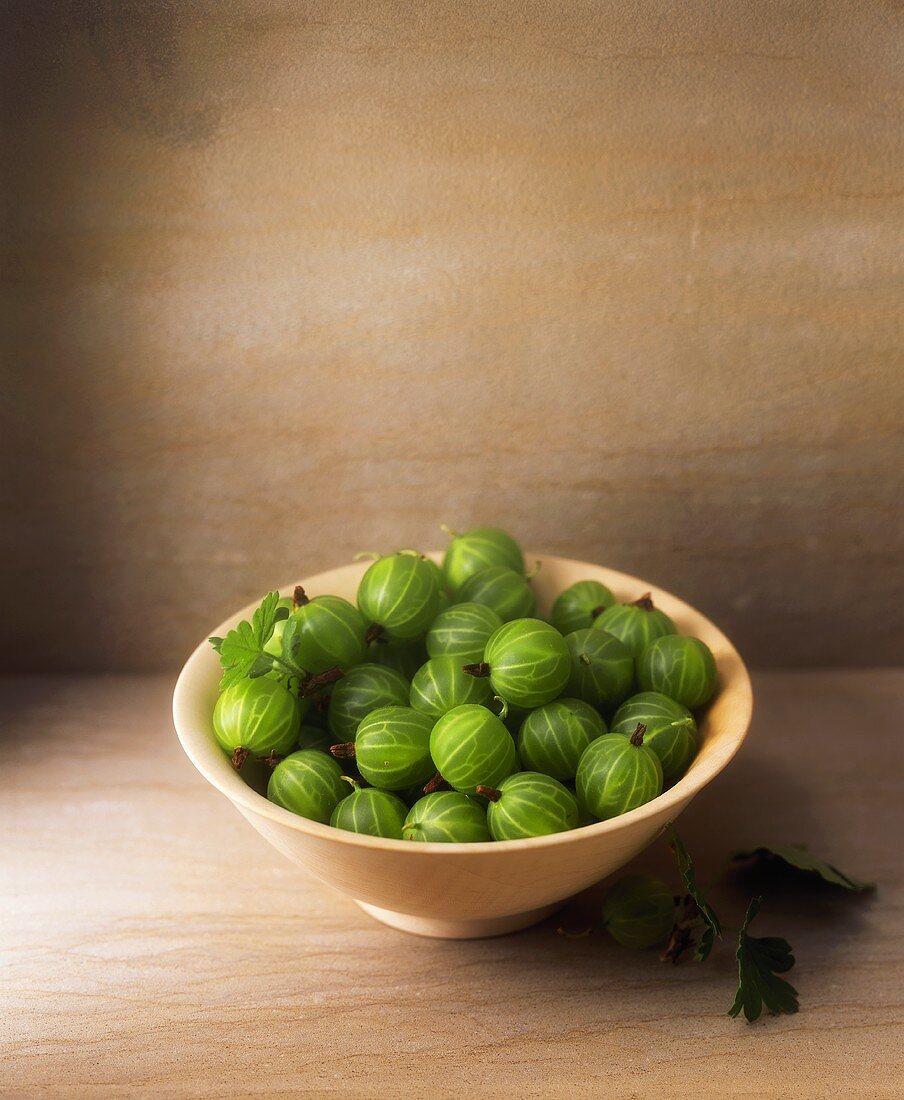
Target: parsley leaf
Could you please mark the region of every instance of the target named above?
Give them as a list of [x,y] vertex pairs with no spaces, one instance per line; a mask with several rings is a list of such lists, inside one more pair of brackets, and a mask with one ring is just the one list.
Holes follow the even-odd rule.
[[776,975],[789,971],[795,963],[790,944],[784,939],[775,937],[756,938],[747,935],[747,929],[759,910],[762,898],[756,896],[749,904],[744,922],[739,932],[736,956],[738,961],[738,991],[728,1014],[736,1018],[742,1009],[748,1022],[758,1020],[764,1005],[771,1013],[795,1014],[799,1008],[797,991],[786,981]]
[[722,938],[722,925],[716,914],[706,900],[696,880],[696,872],[694,863],[679,837],[673,828],[669,847],[674,855],[685,885],[687,893],[695,904],[697,911],[698,923],[702,923],[703,929],[694,956],[697,961],[704,961],[709,955],[712,949],[715,937]]
[[875,883],[860,881],[845,874],[837,868],[809,853],[805,845],[797,844],[780,846],[772,845],[734,852],[730,858],[735,861],[754,859],[761,862],[777,859],[794,869],[806,873],[814,873],[828,883],[839,886],[849,891],[860,892],[875,889]]
[[243,620],[222,639],[211,638],[211,644],[219,653],[224,672],[220,684],[220,691],[224,690],[244,678],[263,675],[273,667],[273,658],[264,652],[263,647],[270,640],[277,618],[279,593],[275,591],[268,594],[253,614],[251,622]]

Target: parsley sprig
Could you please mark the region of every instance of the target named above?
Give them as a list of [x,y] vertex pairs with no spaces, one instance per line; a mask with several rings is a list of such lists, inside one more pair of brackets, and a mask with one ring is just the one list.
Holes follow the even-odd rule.
[[764,1005],[772,1013],[794,1014],[799,1009],[798,994],[793,985],[776,975],[789,971],[794,966],[795,960],[789,941],[779,937],[752,937],[746,931],[759,910],[763,898],[755,897],[749,903],[743,924],[739,930],[736,954],[738,962],[738,987],[735,999],[727,1014],[736,1018],[742,1010],[749,1023],[760,1017]]

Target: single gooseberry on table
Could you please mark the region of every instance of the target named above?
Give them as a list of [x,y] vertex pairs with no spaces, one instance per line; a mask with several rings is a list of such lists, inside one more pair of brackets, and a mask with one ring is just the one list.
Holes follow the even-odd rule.
[[630,875],[619,879],[605,895],[602,906],[602,924],[619,945],[630,948],[643,949],[664,945],[675,922],[675,901],[666,884],[660,879],[645,875]]
[[500,529],[492,527],[477,527],[463,534],[450,533],[451,538],[444,556],[442,571],[452,592],[458,592],[469,578],[475,574],[493,566],[502,566],[521,574],[525,571],[523,554],[519,545],[510,535]]
[[410,690],[410,706],[436,719],[458,706],[469,704],[487,705],[492,697],[492,690],[488,680],[464,673],[461,659],[453,656],[443,656],[428,660],[413,677]]
[[238,681],[220,694],[213,712],[213,728],[216,739],[221,748],[230,755],[234,766],[240,768],[249,754],[264,756],[273,754],[282,756],[292,751],[297,740],[302,714],[308,704],[308,700],[299,700],[279,682],[268,677],[262,676]]
[[357,602],[361,613],[368,622],[368,640],[385,633],[390,639],[403,641],[422,638],[439,611],[442,601],[434,564],[418,553],[411,551],[401,551],[379,558],[370,565],[359,583]]
[[334,827],[355,833],[392,839],[401,839],[401,830],[408,812],[405,803],[396,795],[388,791],[371,787],[355,789],[335,806],[329,823]]
[[670,785],[683,776],[698,750],[699,738],[695,719],[687,707],[657,692],[645,691],[632,696],[619,706],[611,721],[610,732],[630,737],[639,722],[645,726],[644,744],[656,753],[662,767],[664,785]]
[[276,764],[268,782],[267,797],[274,803],[301,816],[327,825],[335,808],[339,802],[350,794],[351,788],[337,762],[329,756],[319,750],[303,750],[292,753]]
[[491,608],[503,622],[532,615],[535,610],[535,598],[527,578],[522,574],[504,566],[493,566],[472,575],[458,592],[458,598],[463,602],[475,602]]
[[617,638],[605,631],[591,628],[585,628],[568,634],[564,639],[570,658],[570,673],[566,688],[568,693],[596,707],[609,711],[625,698],[630,692],[634,676],[634,660],[629,649]]
[[561,592],[552,605],[551,623],[564,635],[580,629],[590,628],[597,617],[614,603],[614,596],[608,587],[595,580],[585,580],[576,582]]
[[607,820],[641,806],[659,795],[662,790],[662,769],[656,754],[643,744],[644,726],[638,725],[630,738],[610,733],[593,741],[584,752],[579,763],[576,776],[576,789],[579,803],[600,820]]
[[331,695],[328,713],[329,725],[337,740],[346,742],[354,740],[359,724],[371,711],[384,706],[408,706],[410,684],[400,673],[388,667],[372,663],[366,663],[353,667],[336,683]]
[[449,711],[436,722],[430,736],[430,754],[441,777],[455,789],[466,794],[474,794],[478,785],[497,786],[506,777],[519,769],[518,755],[511,735],[501,720],[486,708],[478,705],[466,704]]
[[402,828],[402,839],[421,842],[462,843],[486,842],[492,839],[488,828],[486,811],[476,798],[456,791],[439,791],[420,798],[409,811]]
[[430,658],[449,656],[458,658],[461,663],[481,661],[489,637],[502,625],[502,619],[488,606],[474,602],[454,604],[441,612],[432,622],[425,639],[427,652]]
[[490,834],[495,841],[514,840],[568,831],[576,827],[579,815],[578,806],[574,796],[562,783],[545,774],[525,771],[510,775],[496,787],[485,785],[478,786],[477,793],[489,799],[486,816]]
[[332,746],[333,755],[340,758],[354,757],[358,770],[365,781],[375,787],[395,791],[427,781],[435,772],[429,749],[430,735],[434,724],[433,719],[406,706],[393,706],[378,707],[363,718],[358,727],[355,741]]
[[675,626],[669,617],[655,606],[648,592],[630,604],[615,604],[602,612],[593,620],[593,627],[603,630],[613,635],[625,644],[635,659],[657,637],[676,633]]
[[506,623],[491,636],[487,644],[483,661],[465,666],[465,671],[473,676],[488,677],[494,693],[510,704],[527,708],[537,707],[553,700],[562,692],[569,680],[571,661],[565,640],[554,627],[538,619],[524,618]]
[[591,741],[606,733],[605,724],[596,709],[580,699],[560,698],[530,711],[521,723],[516,743],[523,766],[528,770],[543,773],[563,782],[574,780],[579,760]]
[[703,706],[713,697],[717,683],[717,670],[713,654],[707,645],[698,638],[675,635],[669,635],[657,639],[644,650],[637,661],[637,680],[643,691],[655,691],[691,709]]

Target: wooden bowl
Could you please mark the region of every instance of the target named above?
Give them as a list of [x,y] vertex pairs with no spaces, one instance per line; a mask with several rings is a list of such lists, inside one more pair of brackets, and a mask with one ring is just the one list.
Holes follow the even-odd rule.
[[[533,583],[540,613],[546,613],[558,592],[579,579],[597,579],[610,587],[619,600],[631,600],[648,591],[681,632],[702,638],[713,650],[719,673],[719,692],[700,723],[701,749],[685,776],[657,799],[620,817],[564,833],[515,841],[466,844],[419,843],[357,835],[304,819],[268,801],[237,774],[213,737],[212,716],[220,673],[219,660],[206,640],[199,645],[181,671],[174,693],[174,721],[181,743],[194,765],[275,848],[325,882],[355,899],[369,914],[396,928],[427,936],[461,938],[490,936],[521,929],[551,914],[570,897],[616,870],[647,846],[732,759],[747,733],[752,713],[752,689],[746,667],[732,644],[709,620],[671,594],[634,577],[584,562],[533,554],[527,557],[543,564]],[[301,580],[310,596],[331,593],[355,600],[358,582],[369,563],[362,561]],[[250,604],[211,632],[221,636],[256,607]],[[294,584],[280,590],[289,595]]]

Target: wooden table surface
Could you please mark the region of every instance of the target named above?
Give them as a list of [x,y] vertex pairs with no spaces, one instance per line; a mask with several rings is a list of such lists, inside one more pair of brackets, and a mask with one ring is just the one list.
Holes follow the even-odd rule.
[[[725,1015],[734,993],[734,958],[729,942],[706,964],[663,965],[653,953],[628,953],[601,935],[571,940],[555,934],[561,917],[509,938],[440,943],[387,929],[271,850],[187,762],[171,729],[168,677],[3,680],[4,750],[0,772],[3,990],[0,1023],[0,1090],[9,1095],[276,1095],[411,1096],[468,1093],[514,1096],[903,1096],[904,953],[900,845],[904,671],[760,674],[755,726],[743,753],[681,819],[680,831],[707,880],[716,878],[725,855],[735,847],[767,841],[804,842],[851,873],[880,882],[876,895],[852,896],[819,889],[792,893],[773,885],[754,931],[788,936],[798,959],[791,977],[801,996],[801,1013],[748,1025]],[[727,923],[734,924],[752,885],[722,878],[714,893]],[[636,864],[668,871],[668,857],[661,843]]]

